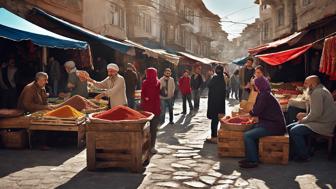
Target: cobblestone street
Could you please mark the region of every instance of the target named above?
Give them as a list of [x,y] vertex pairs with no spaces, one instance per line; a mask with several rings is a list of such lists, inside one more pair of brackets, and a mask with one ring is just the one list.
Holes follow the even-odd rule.
[[[146,169],[142,174],[135,174],[123,169],[113,169],[90,172],[86,170],[86,150],[77,150],[75,146],[53,148],[49,151],[31,150],[0,150],[0,189],[31,188],[154,188],[258,188],[262,189],[269,188],[317,188],[331,188],[336,186],[336,167],[335,160],[327,161],[325,149],[316,152],[311,161],[307,163],[299,163],[291,162],[287,165],[270,165],[262,164],[257,168],[249,170],[240,169],[237,162],[239,158],[218,158],[217,153],[217,145],[204,143],[205,138],[210,134],[210,123],[206,116],[206,98],[202,98],[200,111],[181,116],[181,102],[175,102],[175,125],[163,124],[159,129],[157,146],[158,154],[154,155]],[[228,104],[227,112],[231,112],[232,104]]]

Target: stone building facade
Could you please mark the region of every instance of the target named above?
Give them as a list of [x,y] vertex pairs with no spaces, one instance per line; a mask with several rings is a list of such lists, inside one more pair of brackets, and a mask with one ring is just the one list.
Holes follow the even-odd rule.
[[256,0],[255,3],[260,5],[260,14],[261,28],[262,32],[261,35],[261,39],[262,43],[266,43],[285,36],[289,35],[294,32],[302,30],[306,28],[311,24],[329,16],[336,15],[336,0],[270,0]]

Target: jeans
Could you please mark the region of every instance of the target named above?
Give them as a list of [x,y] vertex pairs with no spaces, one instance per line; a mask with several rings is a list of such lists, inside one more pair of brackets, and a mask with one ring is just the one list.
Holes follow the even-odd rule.
[[290,146],[294,147],[294,149],[289,151],[291,152],[290,154],[291,156],[295,156],[303,158],[307,158],[309,157],[309,153],[308,148],[305,141],[305,137],[310,135],[314,133],[314,132],[303,124],[301,124],[297,122],[296,122],[287,126],[287,128],[290,138]]
[[199,108],[200,96],[200,89],[194,89],[193,88],[192,93],[194,104],[194,108],[198,109]]
[[188,103],[189,105],[190,111],[193,110],[193,106],[191,100],[191,94],[186,94],[188,95],[182,95],[183,103],[183,112],[186,112],[186,102],[188,99]]
[[217,116],[216,118],[211,119],[211,137],[217,137],[218,127],[219,120]]
[[163,123],[165,119],[166,110],[168,107],[169,115],[169,121],[172,122],[173,122],[173,98],[169,98],[171,99],[161,99],[161,114],[160,119],[161,123]]
[[134,109],[135,107],[135,101],[134,97],[127,97],[127,99],[128,107]]
[[272,132],[264,128],[257,125],[254,125],[256,126],[252,129],[245,132],[244,134],[245,152],[247,160],[253,162],[259,162],[258,151],[259,138],[272,135]]

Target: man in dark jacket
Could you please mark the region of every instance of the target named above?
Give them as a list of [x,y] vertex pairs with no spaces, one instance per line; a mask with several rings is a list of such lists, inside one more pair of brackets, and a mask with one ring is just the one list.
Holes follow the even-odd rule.
[[137,73],[133,70],[133,65],[130,63],[127,64],[127,69],[124,75],[126,87],[126,93],[128,105],[129,107],[134,109],[135,105],[135,90],[137,85],[138,79]]
[[198,64],[195,68],[195,73],[192,75],[191,80],[192,95],[194,103],[194,107],[195,109],[199,109],[200,94],[202,83],[203,85],[203,80],[201,74],[201,66],[199,65]]
[[226,84],[224,78],[224,68],[220,65],[218,65],[215,70],[216,75],[212,77],[208,84],[208,90],[209,88],[208,97],[208,102],[207,117],[212,120],[211,121],[211,138],[209,138],[205,141],[212,143],[217,143],[217,132],[219,120],[218,118],[218,114],[225,114],[225,106],[226,88]]

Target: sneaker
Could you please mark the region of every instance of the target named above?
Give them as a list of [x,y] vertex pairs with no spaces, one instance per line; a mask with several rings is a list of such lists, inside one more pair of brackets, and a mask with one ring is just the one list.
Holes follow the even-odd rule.
[[258,167],[258,163],[256,162],[244,162],[246,163],[241,163],[239,166],[239,167],[248,169],[249,168],[254,168]]
[[172,121],[168,123],[171,125],[174,125],[174,122]]
[[151,154],[157,154],[159,152],[154,148],[153,148],[150,150]]

